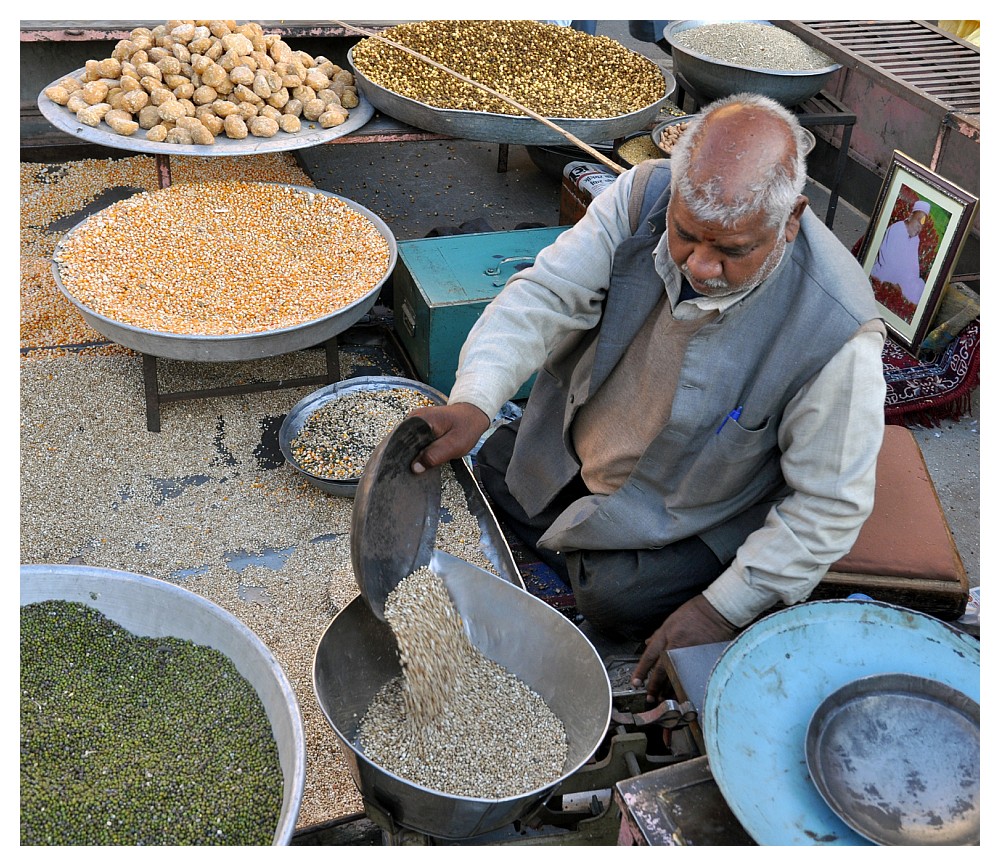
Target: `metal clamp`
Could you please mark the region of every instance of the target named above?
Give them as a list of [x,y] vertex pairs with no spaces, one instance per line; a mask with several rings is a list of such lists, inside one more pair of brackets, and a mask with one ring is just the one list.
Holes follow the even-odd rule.
[[612,710],[612,719],[616,724],[643,726],[655,724],[668,729],[673,729],[693,723],[697,718],[697,712],[693,705],[688,701],[680,703],[671,699],[667,699],[653,709],[638,713],[630,713]]

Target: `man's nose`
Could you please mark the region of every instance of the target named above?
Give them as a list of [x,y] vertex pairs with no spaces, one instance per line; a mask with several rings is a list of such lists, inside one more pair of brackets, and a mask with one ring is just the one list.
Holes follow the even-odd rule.
[[688,257],[686,263],[689,270],[694,277],[699,280],[713,279],[721,276],[723,272],[722,262],[720,257],[712,251],[700,246],[695,246]]

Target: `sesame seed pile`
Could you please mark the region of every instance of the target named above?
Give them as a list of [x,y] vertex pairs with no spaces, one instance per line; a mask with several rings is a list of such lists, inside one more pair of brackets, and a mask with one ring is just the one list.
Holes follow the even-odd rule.
[[[666,95],[663,76],[656,64],[608,37],[587,34],[571,28],[531,21],[412,21],[385,30],[379,36],[405,46],[550,118],[612,118],[645,108]],[[519,115],[519,111],[498,98],[380,40],[368,38],[354,46],[351,57],[356,69],[373,83],[389,91],[437,108]]]
[[142,329],[180,335],[230,335],[265,332],[298,326],[330,315],[356,301],[374,289],[386,275],[390,258],[388,242],[369,219],[334,197],[274,184],[221,181],[209,184],[189,183],[138,194],[104,208],[66,238],[56,254],[64,287],[81,304],[106,318]]
[[385,436],[415,408],[435,405],[435,401],[415,389],[396,387],[388,388],[359,389],[345,393],[319,407],[305,420],[299,433],[291,440],[290,447],[293,456],[301,469],[319,478],[339,480],[355,480],[360,478],[372,453]]
[[382,767],[418,785],[458,796],[493,799],[517,796],[552,783],[561,776],[568,752],[565,728],[542,698],[507,669],[486,657],[471,642],[441,578],[425,567],[404,578],[386,598],[385,615],[397,640],[403,674],[390,681],[377,693],[359,726],[360,743],[367,756]]

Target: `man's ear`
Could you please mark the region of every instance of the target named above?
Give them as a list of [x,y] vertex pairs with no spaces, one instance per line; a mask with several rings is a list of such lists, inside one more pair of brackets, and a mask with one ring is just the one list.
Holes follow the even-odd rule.
[[801,217],[808,203],[808,197],[801,195],[797,198],[785,227],[785,239],[787,243],[793,242],[798,234],[800,227]]

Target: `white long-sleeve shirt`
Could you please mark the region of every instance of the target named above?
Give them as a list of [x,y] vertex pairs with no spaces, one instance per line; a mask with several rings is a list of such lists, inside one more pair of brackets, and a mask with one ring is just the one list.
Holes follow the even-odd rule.
[[[778,428],[782,473],[793,492],[771,510],[763,526],[748,537],[729,566],[704,592],[709,601],[731,623],[743,626],[778,602],[790,604],[806,599],[831,564],[849,551],[873,504],[875,461],[881,441],[885,391],[881,354],[885,331],[879,322],[863,327],[789,403]],[[634,171],[629,171],[594,199],[583,219],[537,256],[533,266],[513,276],[475,324],[460,354],[458,373],[448,402],[469,402],[492,418],[569,331],[594,328],[600,318],[602,297],[609,283],[612,258],[615,248],[630,235],[628,201]],[[664,283],[674,316],[680,320],[703,315],[705,310],[724,310],[750,293],[679,301],[681,275],[668,254],[664,236],[654,252],[655,266]]]

